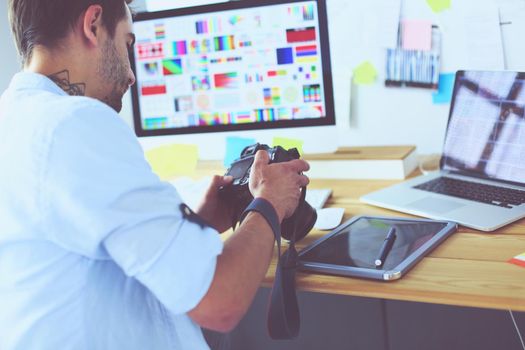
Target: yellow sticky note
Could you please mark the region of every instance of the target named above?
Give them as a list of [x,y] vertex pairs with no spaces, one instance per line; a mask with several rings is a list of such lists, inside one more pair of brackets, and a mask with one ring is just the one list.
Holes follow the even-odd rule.
[[429,5],[433,12],[437,13],[450,8],[451,4],[451,0],[426,0],[428,5]]
[[302,156],[303,152],[303,151],[302,147],[305,141],[297,139],[292,139],[280,137],[274,137],[272,146],[274,147],[276,146],[280,146],[287,150],[293,148],[297,148],[297,149]]
[[373,64],[369,61],[365,61],[353,70],[354,79],[354,83],[360,85],[370,84],[374,83],[377,75],[377,71]]
[[146,152],[146,158],[155,173],[162,179],[166,179],[178,175],[190,175],[194,173],[197,165],[198,157],[198,149],[197,145],[172,144],[155,148]]

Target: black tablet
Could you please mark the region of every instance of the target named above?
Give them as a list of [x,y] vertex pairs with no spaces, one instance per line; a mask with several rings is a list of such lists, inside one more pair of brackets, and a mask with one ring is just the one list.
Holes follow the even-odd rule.
[[[394,280],[400,278],[422,258],[457,229],[457,224],[452,222],[423,219],[360,216],[347,221],[332,232],[323,237],[304,249],[299,253],[300,269],[310,271],[340,275],[360,277],[383,280]],[[376,267],[376,261],[381,255],[381,251],[388,233],[393,227],[396,236],[380,267]]]

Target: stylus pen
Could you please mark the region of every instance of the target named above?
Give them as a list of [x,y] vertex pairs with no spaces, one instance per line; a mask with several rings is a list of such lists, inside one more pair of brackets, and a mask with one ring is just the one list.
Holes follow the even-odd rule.
[[375,265],[377,269],[378,268],[382,266],[392,248],[397,236],[396,235],[396,229],[393,227],[391,227],[386,236],[381,247],[381,249],[378,257],[375,261]]

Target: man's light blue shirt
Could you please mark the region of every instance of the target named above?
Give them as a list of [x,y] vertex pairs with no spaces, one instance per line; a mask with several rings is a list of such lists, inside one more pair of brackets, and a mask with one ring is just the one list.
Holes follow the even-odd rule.
[[104,104],[91,98],[68,96],[47,77],[35,73],[23,72],[17,74],[0,100],[0,350],[61,349],[208,349],[201,330],[186,314],[198,304],[208,290],[214,275],[217,257],[222,251],[223,244],[216,231],[184,219],[179,208],[180,198],[172,186],[162,182],[153,174],[133,133],[114,111]]

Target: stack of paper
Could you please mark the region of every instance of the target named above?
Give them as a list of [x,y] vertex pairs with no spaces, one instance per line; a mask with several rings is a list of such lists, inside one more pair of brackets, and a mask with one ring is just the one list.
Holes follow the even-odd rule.
[[304,159],[308,161],[310,165],[310,169],[307,174],[310,178],[333,179],[405,179],[417,166],[418,162],[415,150],[415,146],[382,146],[380,147],[356,147],[340,148],[337,152],[329,154],[315,154],[305,155]]

